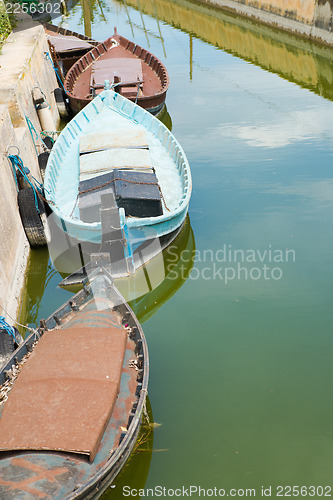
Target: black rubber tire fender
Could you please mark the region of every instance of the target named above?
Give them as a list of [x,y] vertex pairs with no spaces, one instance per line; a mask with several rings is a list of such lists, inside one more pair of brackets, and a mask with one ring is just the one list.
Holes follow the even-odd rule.
[[48,151],[44,151],[38,155],[38,161],[40,172],[43,181],[44,183],[45,173],[46,167],[49,155],[50,155],[50,152]]
[[29,187],[30,185],[28,181],[26,179],[21,173],[22,172],[17,171],[16,175],[19,188],[21,190]]
[[15,349],[22,343],[23,343],[24,340],[18,329],[14,326],[13,325],[15,338],[14,345]]
[[47,244],[46,234],[41,216],[45,215],[45,208],[43,202],[37,194],[39,213],[38,212],[35,205],[35,198],[33,189],[31,187],[18,191],[18,202],[19,210],[23,226],[29,243],[32,248],[37,248]]
[[43,139],[43,141],[46,147],[50,150],[52,149],[54,144],[54,140],[49,136],[45,136]]
[[15,349],[15,342],[13,336],[8,333],[5,329],[1,328],[0,329],[0,351],[1,355],[7,355],[13,353]]
[[54,90],[54,95],[57,107],[60,117],[60,118],[64,119],[68,118],[69,114],[68,109],[68,104],[67,106],[64,90],[59,87]]

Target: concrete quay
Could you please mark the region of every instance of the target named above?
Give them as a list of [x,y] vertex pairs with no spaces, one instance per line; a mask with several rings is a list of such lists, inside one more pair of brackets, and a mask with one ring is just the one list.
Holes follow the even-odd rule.
[[32,21],[30,16],[21,13],[17,25],[4,44],[0,58],[0,168],[1,174],[0,217],[0,315],[5,316],[8,322],[13,323],[11,317],[16,318],[18,310],[30,248],[22,225],[17,203],[17,196],[16,185],[11,164],[7,157],[8,154],[19,154],[25,166],[29,168],[33,176],[40,180],[37,156],[33,139],[28,127],[26,117],[30,119],[38,134],[41,130],[32,96],[32,89],[37,86],[43,91],[50,106],[55,123],[59,122],[59,117],[54,98],[53,91],[58,86],[52,65],[45,55],[48,50],[48,46],[43,27],[38,23]]

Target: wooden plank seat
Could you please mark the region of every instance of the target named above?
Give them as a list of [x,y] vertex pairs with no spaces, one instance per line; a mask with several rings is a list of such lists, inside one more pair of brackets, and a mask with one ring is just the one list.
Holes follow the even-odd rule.
[[119,129],[106,132],[97,132],[80,136],[80,144],[79,148],[80,154],[114,148],[144,148],[148,149],[148,142],[145,130],[131,130],[130,135],[127,130]]
[[108,326],[107,328],[73,327],[45,333],[22,368],[5,405],[0,421],[0,451],[37,450],[62,451],[88,455],[90,462],[95,457],[106,426],[112,413],[118,395],[127,338],[126,331],[118,326]]
[[116,169],[136,170],[153,171],[153,166],[149,150],[146,134],[144,130],[140,130],[129,133],[120,129],[116,130],[111,133],[96,133],[82,136],[80,140],[80,172],[79,181],[87,180]]
[[115,149],[110,149],[96,152],[80,156],[80,181],[89,178],[89,176],[109,172],[115,169],[144,169],[142,170],[152,169],[152,163],[150,157],[149,150],[145,149],[129,149],[121,148]]

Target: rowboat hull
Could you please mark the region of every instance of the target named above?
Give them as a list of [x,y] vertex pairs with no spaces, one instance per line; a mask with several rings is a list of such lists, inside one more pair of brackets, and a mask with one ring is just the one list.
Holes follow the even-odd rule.
[[[123,220],[123,224],[126,225],[128,237],[131,243],[133,252],[143,243],[147,241],[166,236],[175,231],[183,224],[188,211],[188,207],[184,207],[180,212],[173,216],[166,217],[160,221],[155,221],[156,218],[148,218],[140,222],[134,219]],[[69,221],[55,214],[55,219],[59,227],[61,227],[65,233],[80,242],[89,242],[99,246],[102,243],[101,228],[92,224],[87,224],[83,227],[75,222]]]
[[[130,98],[131,101],[136,101],[137,104],[155,116],[162,112],[165,105],[166,91],[156,96],[139,97],[137,100],[134,98]],[[77,98],[68,92],[66,92],[66,96],[68,97],[70,108],[75,114],[82,110],[92,99]]]
[[[120,294],[104,276],[98,276],[91,279],[91,288],[82,290],[49,317],[36,332],[29,335],[22,346],[15,351],[12,358],[0,372],[0,384],[4,384],[10,376],[9,371],[17,368],[19,362],[32,351],[37,350],[40,336],[42,341],[46,331],[50,335],[69,324],[77,324],[80,313],[86,317],[90,327],[96,328],[96,340],[100,338],[101,324],[105,324],[111,314],[121,318],[122,323],[126,325],[128,335],[117,402],[107,425],[95,457],[92,462],[75,453],[64,451],[29,450],[0,454],[0,495],[2,499],[19,498],[25,495],[31,498],[73,499],[84,498],[98,498],[112,482],[123,466],[134,448],[140,427],[147,392],[149,364],[147,346],[141,327],[133,313]],[[103,304],[108,304],[109,309],[99,309],[98,302],[102,296]],[[131,360],[138,360],[139,372],[131,367]],[[6,408],[0,407],[0,422]],[[91,300],[96,300],[96,308],[92,311]],[[136,346],[132,352],[131,343]],[[24,368],[30,363],[28,359]],[[95,364],[99,366],[99,358]],[[14,392],[16,380],[13,385]]]
[[[163,109],[169,84],[169,79],[167,71],[163,63],[148,51],[119,35],[115,32],[113,36],[98,45],[79,59],[67,73],[64,86],[72,111],[76,113],[84,108],[100,90],[105,74],[112,84],[115,72],[119,76],[117,89],[121,94],[153,114],[157,114]],[[99,81],[94,83],[94,78],[99,78]],[[99,77],[97,72],[104,76]],[[99,65],[98,71],[96,65]]]
[[[86,223],[81,220],[78,211],[75,206],[78,193],[79,156],[78,152],[80,137],[97,127],[98,123],[107,125],[112,130],[120,120],[133,130],[140,128],[148,132],[155,142],[159,156],[170,160],[178,195],[177,199],[172,199],[173,207],[165,207],[162,215],[154,217],[126,217],[123,208],[119,209],[120,222],[125,236],[133,252],[145,241],[163,237],[173,232],[183,224],[188,210],[192,187],[190,168],[184,152],[180,145],[173,135],[159,120],[143,109],[111,90],[107,90],[99,95],[68,124],[58,139],[50,155],[46,169],[44,186],[47,200],[53,211],[52,216],[65,235],[75,238],[79,241],[97,244],[102,244],[102,231],[101,222]],[[170,196],[172,198],[175,188],[161,187],[165,190],[164,197]],[[164,165],[158,175],[168,178],[168,170],[164,170]],[[63,207],[68,206],[67,213]]]

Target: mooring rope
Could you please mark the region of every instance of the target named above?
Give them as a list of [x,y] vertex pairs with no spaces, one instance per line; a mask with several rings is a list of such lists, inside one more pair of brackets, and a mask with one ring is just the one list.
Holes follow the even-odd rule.
[[[25,118],[31,135],[36,153],[37,157],[38,155],[38,153],[36,144],[35,140],[38,140],[39,136],[33,124],[29,118],[25,114]],[[33,132],[35,132],[36,138],[37,139],[34,139]]]
[[33,190],[35,201],[35,207],[39,215],[40,211],[38,205],[38,197],[39,195],[43,196],[43,187],[41,183],[32,175],[31,176],[34,182],[31,182],[28,176],[22,160],[19,155],[8,155],[7,157],[11,162],[17,189],[17,193],[19,190],[17,179],[17,171],[19,171],[23,177],[31,187]]
[[55,72],[59,82],[61,85],[64,91],[65,91],[64,85],[61,77],[58,71],[58,68],[56,68],[50,55],[49,52],[45,51],[45,56],[46,60],[50,60],[52,66]]
[[45,102],[48,106],[49,109],[51,109],[51,105],[48,102],[45,94],[41,88],[37,85],[34,87],[32,88],[35,89],[35,88],[39,89],[43,97]]
[[[41,135],[47,135],[53,133],[57,133],[55,132],[49,132],[46,134],[45,132],[41,132],[41,134],[38,133],[29,117],[26,114],[25,117],[32,138],[36,153],[36,154],[38,158],[39,153],[38,152],[36,143],[34,138],[33,133],[34,132],[36,136],[36,140],[40,139],[41,141],[41,145],[44,151],[48,150],[47,146],[45,144],[43,139]],[[51,138],[53,141],[54,142],[54,138]]]
[[[29,331],[38,335],[39,335],[37,330],[22,324],[21,324],[14,319],[2,305],[0,305],[0,307],[9,318],[17,325],[23,328],[24,328]],[[5,319],[5,318],[0,316],[0,319]]]
[[[41,132],[41,136],[45,137],[53,135],[56,135],[61,133],[61,131],[57,131],[59,130],[55,131],[43,131]],[[54,137],[50,137],[52,140],[54,144],[55,140],[52,138]]]
[[6,322],[5,317],[1,316],[0,317],[0,329],[5,330],[8,334],[12,336],[15,342],[16,342],[15,331],[13,327]]

